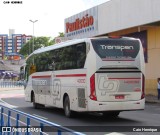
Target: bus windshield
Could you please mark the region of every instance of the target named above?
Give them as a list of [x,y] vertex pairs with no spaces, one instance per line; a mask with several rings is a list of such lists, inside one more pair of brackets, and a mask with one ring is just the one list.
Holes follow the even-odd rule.
[[140,44],[138,40],[134,40],[118,39],[117,40],[101,38],[102,39],[92,39],[91,41],[93,45],[93,47],[95,51],[99,56],[102,60],[119,60],[117,59],[123,60],[121,59],[128,60],[134,60],[138,54],[138,53],[140,49]]

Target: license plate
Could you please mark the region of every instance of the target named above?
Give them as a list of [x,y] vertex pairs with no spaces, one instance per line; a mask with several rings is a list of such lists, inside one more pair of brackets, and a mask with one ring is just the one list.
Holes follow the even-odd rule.
[[117,95],[116,94],[115,99],[124,99],[124,95]]

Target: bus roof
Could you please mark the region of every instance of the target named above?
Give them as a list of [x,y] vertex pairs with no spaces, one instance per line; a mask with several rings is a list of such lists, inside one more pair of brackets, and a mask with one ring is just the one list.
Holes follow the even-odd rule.
[[84,42],[86,41],[86,37],[85,39],[78,39],[70,40],[56,44],[49,46],[40,48],[36,50],[28,56],[28,58],[35,54],[36,54],[49,51],[51,50],[60,48],[71,45],[71,44],[75,44],[79,43]]

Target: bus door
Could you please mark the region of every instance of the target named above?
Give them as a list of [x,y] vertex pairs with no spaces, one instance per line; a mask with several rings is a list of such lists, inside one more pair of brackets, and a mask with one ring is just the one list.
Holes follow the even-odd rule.
[[58,63],[59,65],[58,59],[57,57],[53,57],[53,61],[51,65],[50,63],[49,70],[51,69],[52,70],[50,84],[50,89],[51,90],[47,91],[46,96],[46,102],[48,105],[57,106],[58,101],[60,101],[61,93],[61,83],[60,79],[59,79],[56,77],[57,67],[59,67]]
[[45,99],[46,105],[56,106],[57,105],[57,101],[61,100],[60,99],[60,93],[61,95],[60,90],[61,86],[60,88],[60,83],[59,79],[56,79],[55,73],[56,72],[52,71],[51,75],[47,76],[49,77],[47,81],[48,86],[46,87],[44,91],[45,91],[45,96],[46,94]]
[[53,102],[52,102],[54,106],[56,106],[61,102],[59,102],[61,98],[61,80],[60,79],[56,77],[55,72],[53,72],[52,85],[52,98]]
[[47,84],[44,90],[45,94],[44,92],[45,96],[45,101],[46,105],[50,105],[53,106],[53,102],[52,89],[53,83],[52,85],[52,80],[54,77],[54,76],[53,72],[50,72],[50,70],[47,74],[46,78],[46,82]]

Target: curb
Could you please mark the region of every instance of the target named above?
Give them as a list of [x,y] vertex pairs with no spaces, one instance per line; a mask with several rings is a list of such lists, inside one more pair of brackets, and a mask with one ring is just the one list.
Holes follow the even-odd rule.
[[145,99],[146,104],[147,103],[151,103],[160,104],[160,100],[157,99],[157,96],[153,95],[147,95]]
[[149,103],[160,104],[160,101],[145,101],[145,103]]

